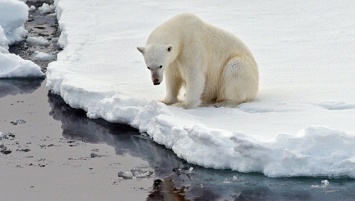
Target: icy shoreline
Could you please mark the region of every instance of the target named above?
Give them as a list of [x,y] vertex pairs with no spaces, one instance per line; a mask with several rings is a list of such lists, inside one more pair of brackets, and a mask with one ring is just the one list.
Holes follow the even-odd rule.
[[[82,111],[73,109],[63,102],[62,98],[56,95],[48,94],[48,90],[40,79],[34,82],[14,80],[0,80],[0,87],[7,83],[23,91],[0,91],[1,100],[0,104],[1,112],[0,127],[3,135],[0,134],[0,156],[2,163],[0,163],[2,187],[0,191],[3,200],[50,200],[57,198],[64,200],[88,200],[88,196],[93,200],[101,200],[104,193],[106,199],[113,200],[117,199],[126,200],[144,200],[150,198],[154,195],[168,199],[165,189],[170,189],[171,194],[178,190],[181,196],[186,199],[216,200],[235,199],[255,199],[256,195],[259,199],[278,200],[320,200],[328,201],[337,200],[353,200],[354,180],[343,178],[337,179],[311,178],[271,178],[258,174],[244,174],[227,170],[214,170],[192,165],[178,158],[173,152],[141,135],[134,129],[124,125],[109,123],[103,120],[92,120],[86,117]],[[136,170],[143,170],[147,173],[154,172],[149,178],[122,178],[120,173],[130,173],[140,175]],[[64,175],[61,179],[49,180],[45,178],[58,178],[58,175]],[[158,183],[160,188],[156,188]]]
[[[263,17],[277,22],[286,28],[297,27],[298,36],[288,33],[292,29],[287,30],[288,37],[283,37],[282,33],[262,37],[253,29],[272,30],[272,25],[268,23],[260,23],[260,16],[243,13],[237,14],[228,12],[214,2],[204,5],[195,4],[171,11],[157,3],[141,5],[133,1],[122,6],[120,2],[112,5],[111,1],[98,1],[92,4],[62,0],[58,0],[56,4],[59,22],[62,32],[59,42],[64,49],[58,56],[58,61],[49,64],[47,85],[53,93],[60,95],[71,107],[85,109],[89,118],[102,118],[112,122],[126,123],[148,134],[154,141],[171,149],[180,157],[191,163],[212,168],[236,170],[242,172],[259,172],[271,177],[310,176],[340,177],[342,176],[355,178],[355,160],[353,154],[355,141],[354,128],[350,120],[354,118],[355,97],[345,89],[355,85],[350,73],[345,75],[333,67],[340,65],[349,70],[351,63],[351,55],[341,50],[336,56],[332,51],[333,60],[329,63],[323,56],[319,61],[319,55],[329,55],[328,50],[321,47],[328,45],[317,39],[321,37],[326,41],[334,32],[331,28],[319,31],[327,25],[327,20],[338,20],[340,29],[337,33],[339,39],[330,43],[334,46],[342,48],[340,44],[351,47],[353,43],[346,31],[352,24],[341,20],[348,15],[353,15],[349,9],[344,10],[342,16],[337,13],[337,6],[327,8],[328,4],[317,5],[313,7],[298,6],[305,10],[304,13],[279,13],[268,15],[276,5],[257,5],[253,1],[245,7],[252,6],[255,12],[267,11]],[[143,43],[150,32],[157,24],[182,11],[196,12],[206,17],[208,21],[224,22],[223,26],[243,35],[249,41],[256,41],[250,45],[255,51],[262,75],[261,88],[258,100],[233,109],[227,108],[200,108],[189,110],[167,106],[157,101],[164,95],[164,87],[152,87],[140,56],[134,47]],[[135,18],[144,19],[139,14],[145,15],[150,10],[159,10],[161,16],[152,15],[148,20],[136,21],[127,13],[119,11],[137,9]],[[324,9],[329,10],[323,18],[314,18],[318,26],[303,23],[302,19],[315,16]],[[72,10],[73,6],[80,7],[83,13],[94,13],[83,19]],[[305,55],[295,55],[292,51],[304,49],[312,49],[313,54]],[[301,18],[290,26],[282,20],[284,16]],[[320,35],[310,40],[305,31],[311,28]],[[289,60],[269,58],[271,52],[276,52]],[[208,6],[215,7],[220,14],[226,14],[218,17],[208,10]],[[287,46],[291,52],[279,52]],[[282,4],[284,10],[295,9]],[[300,60],[301,56],[309,56],[307,60]],[[298,71],[288,64],[299,66]],[[323,72],[317,77],[311,75],[318,72]],[[179,4],[172,1],[171,8]],[[239,29],[235,28],[234,23],[239,23]],[[321,6],[319,12],[312,9]],[[273,46],[268,46],[267,42],[274,42]],[[250,23],[259,24],[250,28]],[[236,16],[231,19],[228,14]],[[265,69],[269,65],[273,69]],[[313,67],[308,73],[309,66]]]

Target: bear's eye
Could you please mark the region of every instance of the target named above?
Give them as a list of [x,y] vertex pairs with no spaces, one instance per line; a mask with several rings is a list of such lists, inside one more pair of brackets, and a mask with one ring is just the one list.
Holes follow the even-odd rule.
[[148,67],[146,68],[150,70],[152,68]]
[[162,65],[160,65],[159,68],[162,68]]

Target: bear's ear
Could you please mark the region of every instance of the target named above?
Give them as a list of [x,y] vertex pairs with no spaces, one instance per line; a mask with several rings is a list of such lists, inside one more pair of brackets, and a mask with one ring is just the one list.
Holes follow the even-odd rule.
[[168,52],[172,52],[171,51],[173,47],[172,45],[168,45],[166,48]]
[[144,54],[145,48],[143,47],[137,47],[137,50],[141,52],[143,54]]

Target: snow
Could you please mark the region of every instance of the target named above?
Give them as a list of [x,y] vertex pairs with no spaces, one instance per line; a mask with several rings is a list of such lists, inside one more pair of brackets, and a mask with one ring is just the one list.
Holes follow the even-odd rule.
[[146,178],[150,177],[153,173],[154,172],[150,170],[146,170],[146,168],[134,168],[128,172],[120,171],[118,173],[118,177],[120,177],[124,179],[139,179]]
[[[57,0],[55,4],[60,26],[62,32],[58,42],[64,49],[58,56],[57,61],[50,64],[47,73],[47,85],[53,93],[59,94],[71,107],[85,109],[89,118],[103,118],[111,122],[126,123],[146,133],[156,142],[174,151],[177,156],[191,163],[210,168],[229,169],[244,172],[259,172],[271,177],[314,176],[335,177],[343,176],[355,178],[355,128],[353,122],[355,118],[355,74],[354,61],[355,43],[354,39],[355,23],[354,2],[349,0],[337,1],[309,1],[305,2],[285,1],[272,1],[268,2],[257,0],[240,3],[233,1],[151,1],[147,2],[98,0],[87,1]],[[147,38],[153,29],[168,19],[182,12],[193,12],[206,21],[237,35],[248,45],[258,62],[260,74],[260,90],[257,100],[242,104],[236,108],[221,108],[207,107],[188,110],[173,106],[167,106],[158,101],[164,97],[165,85],[153,86],[141,55],[135,48],[145,44]]]
[[48,40],[46,38],[42,37],[28,37],[26,40],[26,42],[30,45],[46,46],[49,46],[50,44]]
[[24,39],[27,33],[23,26],[27,20],[28,14],[28,8],[25,3],[15,0],[0,0],[0,62],[0,78],[11,78],[40,77],[44,77],[44,75],[41,71],[40,67],[31,61],[25,60],[18,56],[13,54],[9,54],[9,46]]
[[321,186],[319,185],[311,185],[311,188],[325,188],[329,186],[329,181],[327,180],[323,180],[321,181],[322,185]]
[[51,13],[51,12],[55,10],[55,6],[53,5],[48,5],[47,3],[43,3],[41,7],[39,7],[39,9],[40,13],[45,14]]
[[36,64],[29,60],[24,60],[20,57],[18,55],[12,54],[0,54],[0,78],[33,78],[44,77],[44,75],[41,71],[40,67]]
[[48,53],[37,51],[35,51],[32,55],[32,57],[31,55],[32,60],[37,61],[51,61],[55,60],[56,56]]
[[29,11],[32,11],[36,9],[36,7],[32,5],[32,6],[29,7]]
[[[27,21],[28,15],[28,8],[25,3],[15,0],[1,0],[0,3],[0,26],[4,31],[5,35],[8,40],[8,44],[10,45],[20,41],[27,35],[27,31],[24,29],[23,24]],[[0,30],[0,34],[1,36],[1,32]]]

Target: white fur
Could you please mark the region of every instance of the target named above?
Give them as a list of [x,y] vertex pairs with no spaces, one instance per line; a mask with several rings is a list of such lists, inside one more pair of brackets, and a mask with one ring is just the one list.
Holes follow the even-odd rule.
[[259,78],[257,65],[250,51],[242,41],[230,33],[206,23],[196,16],[192,14],[181,14],[174,17],[156,28],[151,34],[148,39],[145,47],[138,47],[138,49],[143,55],[147,66],[151,71],[153,83],[158,85],[163,79],[163,72],[165,72],[166,80],[166,95],[163,102],[167,104],[173,104],[178,102],[178,95],[181,87],[184,86],[186,90],[183,105],[184,108],[192,108],[204,105],[215,104],[215,106],[225,106],[234,107],[241,103],[252,100],[257,96]]

